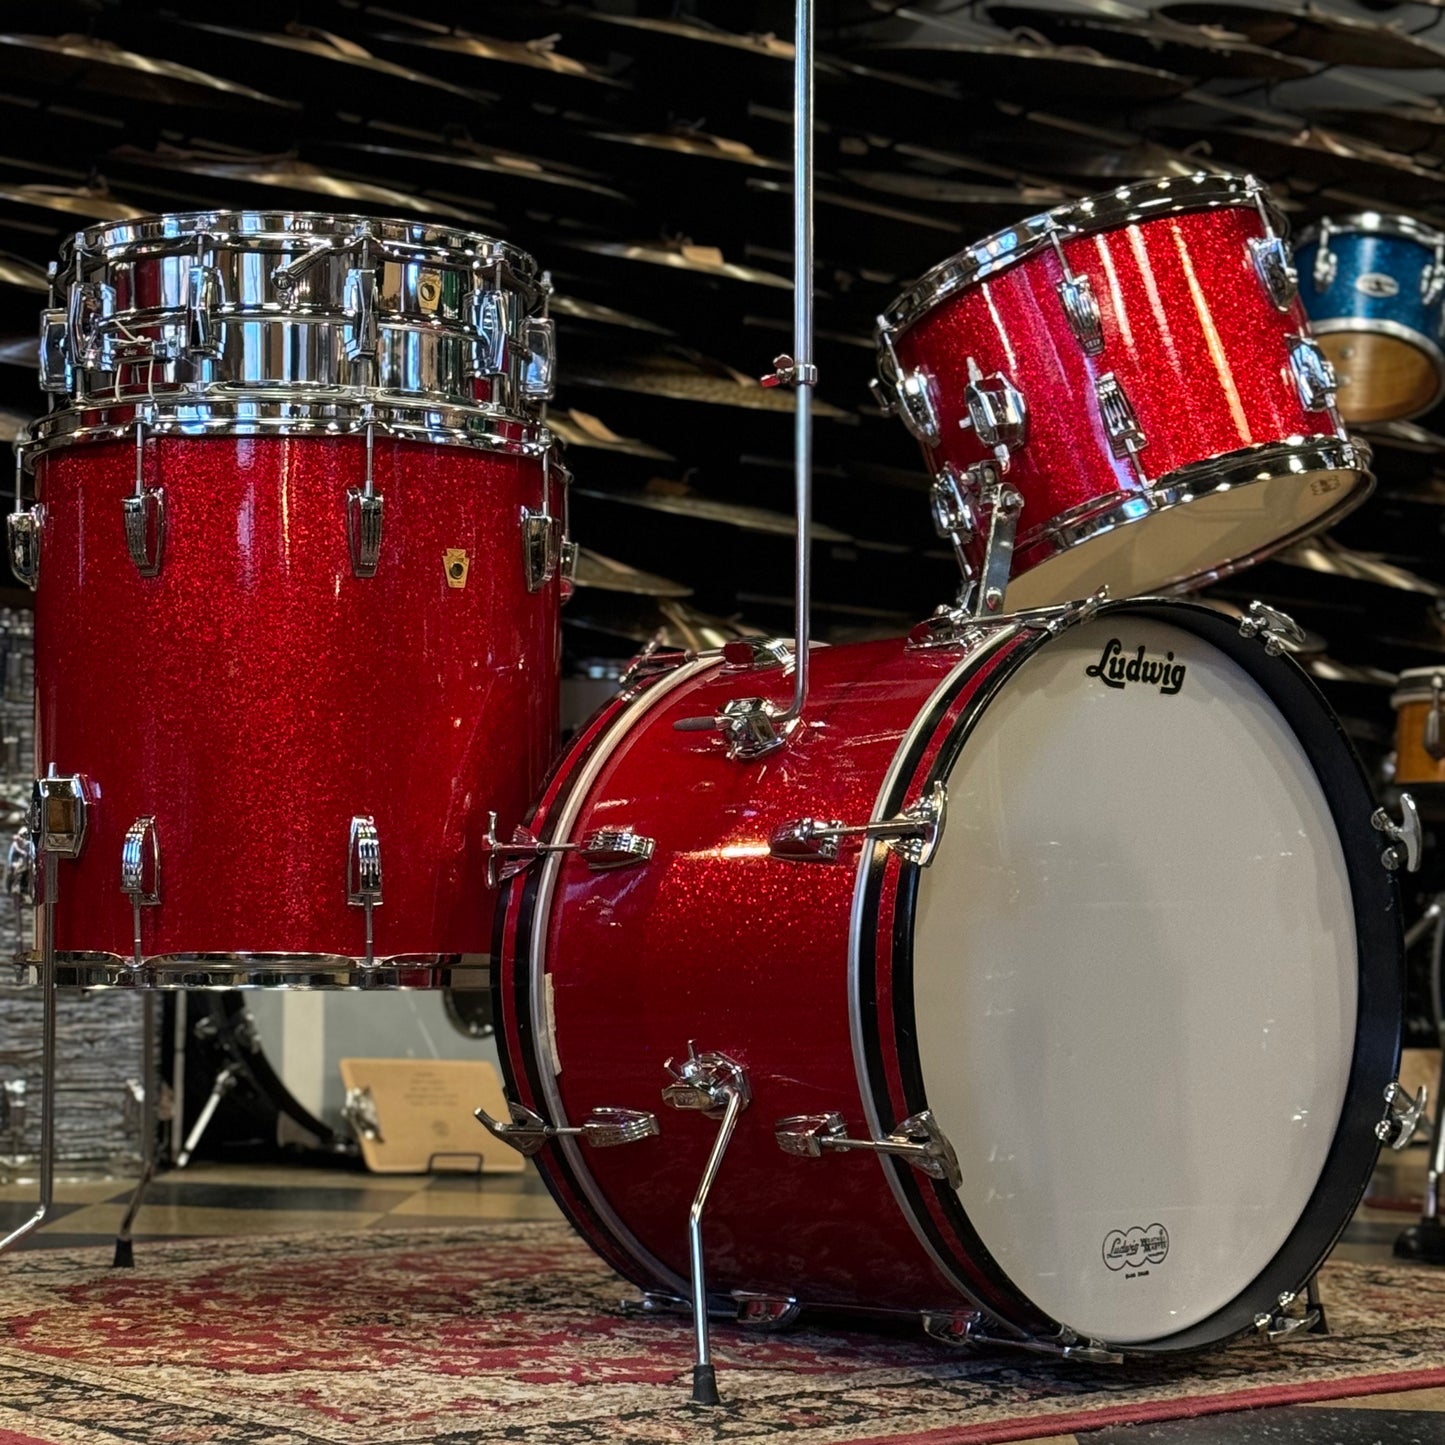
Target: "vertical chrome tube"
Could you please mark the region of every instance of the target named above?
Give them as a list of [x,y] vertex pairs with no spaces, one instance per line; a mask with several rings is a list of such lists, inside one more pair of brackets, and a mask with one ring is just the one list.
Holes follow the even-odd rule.
[[54,936],[55,897],[57,882],[57,857],[47,850],[43,855],[42,910],[41,985],[43,997],[41,1109],[41,1129],[39,1175],[39,1198],[35,1214],[0,1240],[0,1253],[6,1252],[37,1228],[48,1215],[53,1199],[54,1161],[54,1128],[56,1097],[56,1049],[57,999]]
[[796,545],[795,582],[795,658],[793,699],[780,724],[801,717],[808,690],[810,628],[812,479],[812,390],[814,382],[813,264],[814,32],[813,0],[796,0],[795,16],[794,237],[794,287],[795,441]]

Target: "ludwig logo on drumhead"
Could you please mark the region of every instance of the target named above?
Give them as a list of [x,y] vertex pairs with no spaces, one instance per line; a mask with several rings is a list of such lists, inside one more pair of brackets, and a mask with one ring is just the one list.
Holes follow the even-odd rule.
[[1112,638],[1105,646],[1098,663],[1086,667],[1085,676],[1099,678],[1108,687],[1121,689],[1132,683],[1154,686],[1164,695],[1174,695],[1180,691],[1186,672],[1186,663],[1175,663],[1173,651],[1167,652],[1162,659],[1149,657],[1143,644],[1127,654],[1119,638]]
[[1169,1235],[1163,1225],[1155,1223],[1145,1228],[1132,1227],[1126,1231],[1112,1230],[1105,1237],[1102,1250],[1104,1264],[1112,1271],[1119,1271],[1129,1267],[1136,1269],[1144,1265],[1162,1263],[1167,1256],[1169,1248]]
[[1392,298],[1399,294],[1399,282],[1394,278],[1384,273],[1363,273],[1355,281],[1355,287],[1363,295],[1377,299],[1385,299]]

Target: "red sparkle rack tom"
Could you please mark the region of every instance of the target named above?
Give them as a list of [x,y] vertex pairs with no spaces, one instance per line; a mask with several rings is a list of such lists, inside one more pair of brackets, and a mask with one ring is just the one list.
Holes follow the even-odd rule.
[[1328,525],[1367,497],[1371,484],[1368,447],[1348,439],[1335,406],[1333,373],[1310,334],[1280,220],[1253,178],[1202,174],[1143,182],[1053,209],[975,244],[931,270],[880,317],[877,394],[920,441],[932,476],[935,521],[954,546],[965,577],[965,602],[984,615],[1019,608],[1063,603],[1107,585],[1115,597],[1198,585],[1255,561],[1294,538]]

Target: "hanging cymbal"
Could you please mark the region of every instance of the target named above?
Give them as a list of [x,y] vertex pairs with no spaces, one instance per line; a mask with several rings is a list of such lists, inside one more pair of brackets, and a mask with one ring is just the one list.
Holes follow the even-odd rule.
[[699,276],[777,289],[792,290],[791,280],[767,271],[726,261],[721,251],[714,247],[689,243],[568,241],[564,243],[571,248],[619,261],[666,268]]
[[49,277],[42,268],[20,257],[0,251],[0,287],[22,290],[48,296],[50,289]]
[[0,76],[10,83],[33,84],[96,92],[152,105],[198,107],[207,109],[297,111],[297,104],[185,65],[129,51],[108,41],[79,35],[54,36],[10,33],[0,35]]
[[1445,454],[1445,437],[1410,421],[1375,422],[1355,429],[1369,442],[1372,448],[1384,448],[1426,455]]
[[1245,36],[1256,44],[1325,64],[1398,69],[1433,69],[1445,64],[1445,49],[1412,36],[1394,27],[1311,8],[1305,9],[1266,8],[1236,3],[1217,3],[1213,0],[1179,0],[1161,6],[1158,14],[1183,24],[1221,26]]
[[762,171],[791,172],[790,164],[758,153],[747,143],[728,139],[696,130],[679,130],[668,132],[593,132],[588,138],[611,147],[628,147],[643,152],[642,161],[646,165],[658,156],[675,157],[691,161],[707,161]]
[[228,71],[242,69],[251,74],[269,74],[284,68],[291,88],[311,104],[324,105],[343,99],[347,109],[369,114],[391,110],[410,115],[419,105],[433,124],[438,113],[465,119],[496,105],[497,95],[447,81],[411,67],[374,56],[364,46],[330,32],[298,25],[283,31],[254,30],[193,20],[173,20],[156,31],[155,46],[185,57],[205,57],[206,63],[223,64]]
[[[572,493],[592,499],[707,522],[723,524],[749,532],[791,538],[796,535],[796,520],[792,515],[697,494],[684,483],[665,484],[654,481],[641,490],[617,491],[580,485],[574,481]],[[848,534],[814,521],[808,533],[812,541],[838,543],[851,541]]]
[[638,569],[584,547],[578,547],[573,580],[575,587],[661,598],[679,598],[692,595],[693,588]]
[[1014,187],[977,184],[916,171],[844,169],[840,175],[864,188],[922,203],[931,203],[967,214],[968,220],[995,229],[1015,219],[1050,209],[1070,199],[1070,194],[1063,189],[1021,185]]
[[518,85],[527,86],[529,98],[535,98],[539,86],[548,85],[555,90],[566,90],[567,84],[627,90],[627,84],[589,63],[564,54],[557,48],[560,37],[554,34],[523,43],[411,20],[412,29],[369,33],[369,44],[462,84],[484,83],[502,88]]
[[[582,360],[567,367],[558,378],[562,385],[573,384],[681,401],[792,415],[795,401],[785,387],[766,388],[757,380],[709,358],[674,347],[671,351],[615,360]],[[848,413],[819,399],[813,399],[813,416],[818,419],[838,419]]]
[[400,211],[489,229],[495,226],[493,219],[430,198],[332,174],[292,156],[252,156],[233,152],[163,147],[151,152],[126,145],[111,153],[110,162],[116,169],[128,171],[133,184],[142,184],[143,175],[157,172],[215,179],[225,183],[225,188],[216,192],[216,204],[234,204],[236,192],[287,193],[304,198],[304,204],[342,202],[350,209],[379,209],[385,212]]
[[1108,58],[1089,51],[1022,43],[928,42],[908,39],[871,45],[865,55],[875,64],[925,78],[951,82],[970,94],[1028,101],[1045,94],[1051,102],[1088,101],[1096,108],[1103,97],[1117,109],[1131,103],[1169,99],[1190,88],[1191,80],[1168,71]]
[[22,335],[13,334],[0,336],[0,365],[21,367],[30,372],[34,372],[38,365],[38,346],[36,337],[29,332]]
[[548,300],[549,313],[563,323],[572,323],[611,330],[622,330],[642,332],[663,337],[673,337],[675,332],[654,322],[608,306],[574,297],[554,293]]
[[13,445],[27,430],[31,422],[35,419],[33,414],[7,407],[0,407],[0,444]]
[[1426,151],[1445,156],[1445,107],[1438,104],[1432,106],[1402,106],[1379,108],[1308,108],[1314,122],[1402,154]]
[[1362,664],[1344,662],[1328,656],[1311,656],[1302,660],[1302,664],[1314,679],[1320,682],[1359,685],[1393,690],[1398,684],[1398,674],[1379,668]]
[[1445,173],[1420,167],[1404,157],[1362,141],[1349,141],[1313,126],[1293,133],[1267,131],[1259,127],[1228,128],[1210,132],[1211,145],[1218,154],[1236,159],[1266,179],[1302,178],[1320,187],[1372,188],[1381,195],[1427,204],[1445,194]]
[[1028,4],[990,5],[987,18],[1008,31],[1024,27],[1059,45],[1087,47],[1118,60],[1204,78],[1243,78],[1279,82],[1309,76],[1316,67],[1297,57],[1286,56],[1213,26],[1195,26],[1160,18],[1123,19],[1101,16],[1091,11],[1063,10]]
[[548,411],[546,424],[549,430],[569,447],[606,451],[648,459],[671,462],[676,460],[672,455],[650,444],[615,433],[598,418],[582,410],[553,408]]
[[575,194],[564,199],[576,202],[599,199],[630,207],[631,199],[622,192],[582,176],[562,173],[537,159],[514,152],[490,149],[469,141],[465,150],[453,149],[440,142],[434,147],[391,145],[345,141],[321,141],[307,146],[308,155],[367,177],[400,178],[409,183],[487,188],[538,199],[547,191],[569,191]]
[[1326,536],[1297,543],[1274,554],[1272,561],[1281,565],[1354,581],[1366,582],[1398,592],[1409,592],[1432,598],[1445,598],[1445,587],[1378,558],[1348,549]]
[[56,218],[58,226],[62,217],[72,217],[91,222],[135,219],[147,214],[146,210],[122,201],[103,188],[73,187],[40,184],[0,185],[0,211],[25,213]]
[[702,651],[718,650],[728,642],[747,637],[764,635],[762,630],[737,619],[710,615],[674,599],[627,598],[627,605],[599,609],[600,595],[574,600],[563,613],[564,643],[577,634],[598,635],[637,644],[656,644],[657,648]]

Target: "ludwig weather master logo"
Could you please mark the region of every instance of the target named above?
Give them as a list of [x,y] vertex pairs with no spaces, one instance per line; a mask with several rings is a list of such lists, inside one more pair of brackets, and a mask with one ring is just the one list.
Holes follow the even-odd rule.
[[1136,1272],[1148,1273],[1144,1266],[1162,1263],[1169,1251],[1169,1237],[1164,1225],[1155,1223],[1146,1228],[1132,1227],[1126,1231],[1112,1230],[1105,1237],[1102,1249],[1103,1262],[1113,1272],[1128,1268]]
[[1125,653],[1120,639],[1112,638],[1105,646],[1098,663],[1086,667],[1084,675],[1098,678],[1108,687],[1120,689],[1133,682],[1156,687],[1162,695],[1174,695],[1180,691],[1186,672],[1186,664],[1174,661],[1174,652],[1166,652],[1162,659],[1148,657],[1142,643],[1133,652]]

